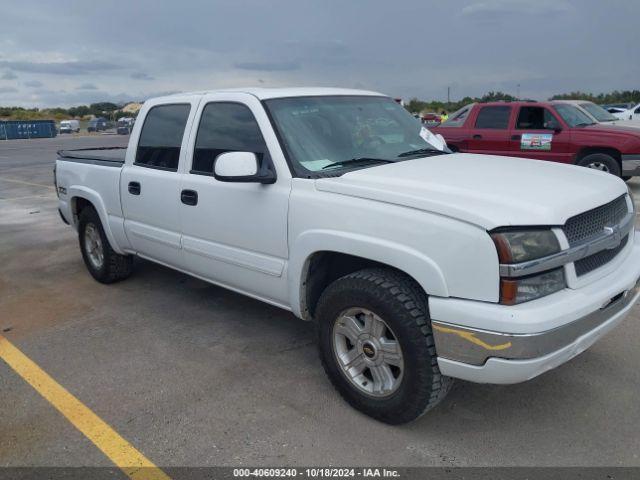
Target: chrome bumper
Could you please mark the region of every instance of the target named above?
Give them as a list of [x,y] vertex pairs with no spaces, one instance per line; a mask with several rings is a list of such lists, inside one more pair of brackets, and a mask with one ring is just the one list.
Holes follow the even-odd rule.
[[613,297],[599,309],[579,319],[560,327],[543,332],[528,334],[513,334],[474,329],[437,321],[432,321],[433,331],[437,355],[443,358],[472,365],[482,365],[491,357],[516,360],[530,359],[544,356],[570,344],[583,335],[596,328],[629,306],[640,290],[640,278],[633,287]]
[[630,155],[622,155],[622,176],[633,176],[640,175],[640,154],[632,154]]

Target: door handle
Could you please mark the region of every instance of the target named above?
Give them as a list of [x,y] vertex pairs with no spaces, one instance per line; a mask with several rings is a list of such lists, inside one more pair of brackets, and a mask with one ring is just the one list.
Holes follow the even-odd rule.
[[135,195],[140,195],[141,191],[141,186],[139,182],[129,182],[128,186],[128,190],[130,194]]
[[197,205],[198,201],[198,194],[196,191],[192,190],[182,190],[181,195],[181,201],[186,205],[193,206]]
[[482,139],[482,135],[478,134],[476,134],[471,138],[476,139]]
[[517,134],[518,135],[513,135],[511,136],[511,140],[521,140],[521,135]]

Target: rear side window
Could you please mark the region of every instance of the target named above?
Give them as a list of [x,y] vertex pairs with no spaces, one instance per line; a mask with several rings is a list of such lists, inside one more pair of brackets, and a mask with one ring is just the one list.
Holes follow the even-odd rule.
[[136,154],[135,165],[172,171],[177,171],[182,141],[191,106],[187,104],[173,104],[153,107],[146,116],[140,137]]
[[222,102],[208,103],[204,108],[198,129],[191,173],[209,175],[213,174],[213,166],[215,158],[222,153],[233,151],[254,152],[260,161],[268,153],[266,145],[255,117],[247,106],[239,103]]
[[481,108],[476,119],[475,128],[482,129],[507,129],[508,127],[511,110],[511,106],[487,106]]

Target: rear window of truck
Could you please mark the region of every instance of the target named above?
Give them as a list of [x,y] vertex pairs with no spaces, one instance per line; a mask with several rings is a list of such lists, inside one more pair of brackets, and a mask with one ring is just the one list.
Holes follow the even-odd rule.
[[511,111],[511,106],[486,106],[481,108],[476,119],[475,128],[482,129],[507,129],[509,124],[509,119]]
[[134,165],[171,171],[177,171],[183,137],[191,106],[187,104],[172,104],[152,107],[145,118],[139,141]]

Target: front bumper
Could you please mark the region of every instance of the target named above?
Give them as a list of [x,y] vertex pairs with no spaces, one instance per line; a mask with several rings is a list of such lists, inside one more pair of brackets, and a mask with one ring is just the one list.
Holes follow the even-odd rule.
[[568,289],[541,299],[512,307],[457,299],[430,298],[430,311],[439,366],[443,374],[479,383],[517,383],[534,377],[565,362],[583,351],[623,320],[640,296],[640,235],[635,237],[630,254],[618,269],[597,281],[576,290]]
[[640,175],[640,154],[631,154],[627,155],[621,155],[622,163],[622,176],[633,176]]

